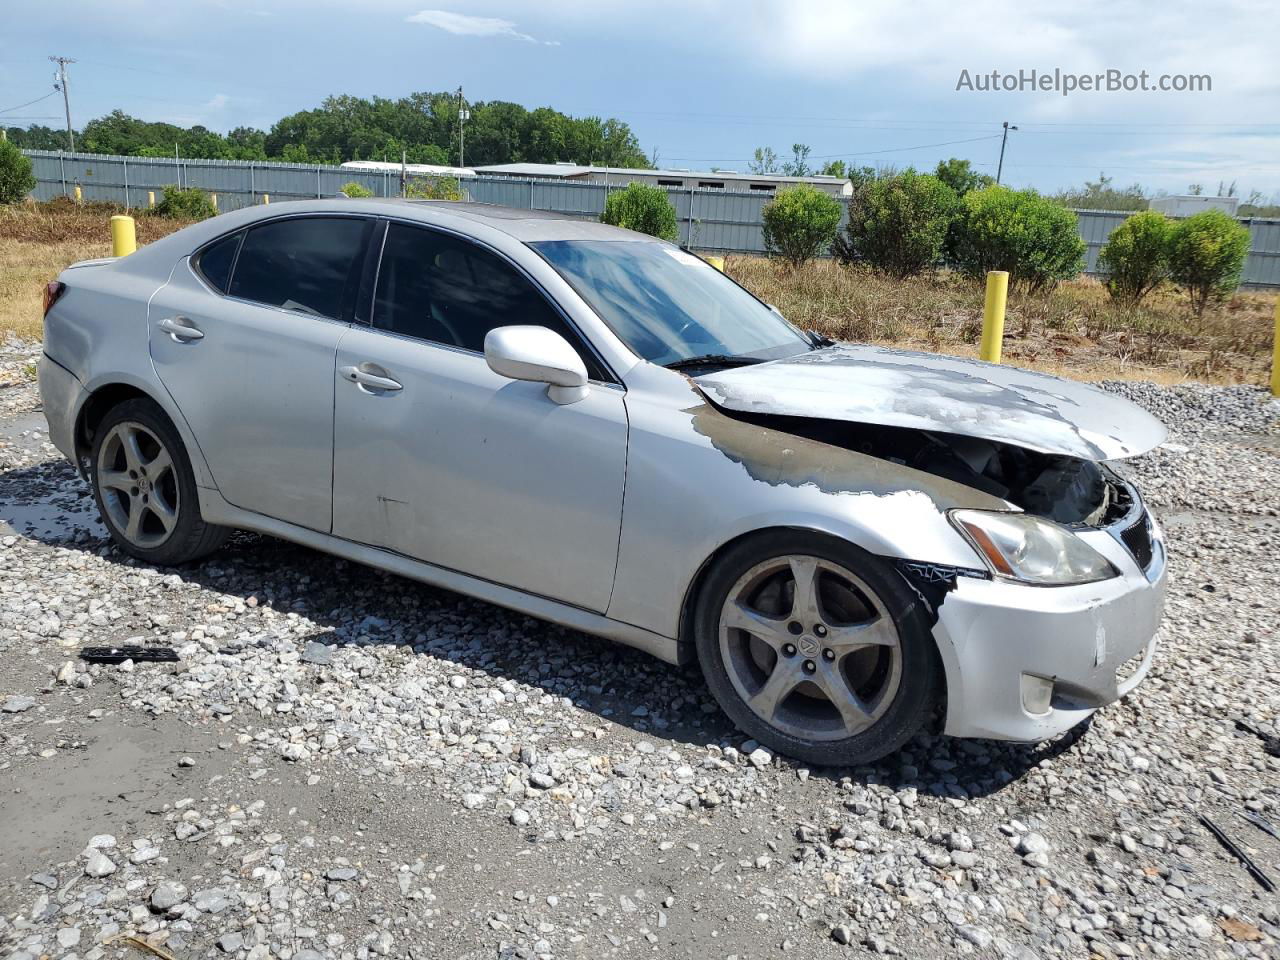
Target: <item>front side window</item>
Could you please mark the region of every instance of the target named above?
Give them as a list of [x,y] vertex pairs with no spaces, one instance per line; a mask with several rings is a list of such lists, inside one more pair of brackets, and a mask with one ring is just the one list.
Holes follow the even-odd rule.
[[812,350],[812,343],[798,330],[708,263],[661,241],[538,241],[531,244],[565,279],[625,344],[638,356],[660,365],[712,355],[758,359],[776,359]]
[[342,319],[348,302],[353,298],[363,261],[366,236],[372,225],[372,220],[357,218],[304,217],[270,222],[251,228],[242,243],[228,290],[231,296],[327,318]]
[[378,275],[372,323],[376,328],[415,338],[483,353],[485,336],[493,328],[510,325],[539,325],[563,335],[580,353],[593,379],[603,379],[597,364],[549,301],[529,280],[495,254],[469,241],[441,232],[395,223],[389,224]]

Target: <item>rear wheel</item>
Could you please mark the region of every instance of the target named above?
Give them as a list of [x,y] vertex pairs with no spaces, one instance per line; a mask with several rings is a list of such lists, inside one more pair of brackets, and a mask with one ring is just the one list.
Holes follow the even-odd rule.
[[927,624],[915,598],[888,564],[850,544],[798,532],[782,531],[749,539],[731,549],[710,572],[695,614],[698,657],[712,692],[734,722],[758,741],[806,762],[824,765],[844,765],[870,762],[896,750],[920,729],[933,709],[939,687],[940,670]]
[[93,491],[102,517],[114,541],[128,553],[149,563],[168,565],[184,563],[199,558],[223,544],[230,530],[205,523],[200,514],[195,479],[181,438],[159,406],[147,399],[132,399],[117,406],[106,414],[95,433],[91,454]]

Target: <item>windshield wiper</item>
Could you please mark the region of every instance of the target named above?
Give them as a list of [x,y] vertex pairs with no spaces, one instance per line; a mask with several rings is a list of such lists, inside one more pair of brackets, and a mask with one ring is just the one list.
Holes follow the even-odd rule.
[[806,329],[804,332],[809,338],[815,348],[822,348],[835,345],[837,341],[813,329]]
[[706,354],[676,360],[663,365],[668,369],[679,370],[693,367],[710,366],[743,366],[765,362],[761,359],[745,356],[736,356],[721,354]]

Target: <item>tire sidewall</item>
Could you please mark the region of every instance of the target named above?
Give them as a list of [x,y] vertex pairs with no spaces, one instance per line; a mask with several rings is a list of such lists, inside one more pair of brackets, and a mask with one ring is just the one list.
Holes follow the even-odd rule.
[[[920,730],[935,707],[941,683],[941,667],[924,605],[890,563],[844,541],[804,531],[775,531],[754,536],[730,548],[710,571],[699,596],[694,617],[695,646],[707,684],[721,706],[738,727],[758,741],[796,759],[822,766],[848,766],[872,762],[898,749]],[[762,561],[789,554],[807,554],[839,564],[858,576],[881,600],[898,629],[902,661],[901,682],[888,709],[870,728],[844,740],[805,740],[775,729],[751,711],[730,680],[720,645],[720,612],[729,592],[742,574]]]
[[[107,413],[97,427],[91,448],[91,489],[102,520],[114,542],[129,555],[156,565],[169,565],[181,562],[189,556],[191,543],[199,537],[201,522],[195,478],[181,437],[161,408],[151,400],[138,398],[122,402]],[[124,421],[137,422],[155,434],[170,454],[179,495],[178,518],[174,530],[162,544],[151,548],[141,547],[129,541],[122,531],[116,529],[105,506],[98,478],[101,447],[113,427]]]

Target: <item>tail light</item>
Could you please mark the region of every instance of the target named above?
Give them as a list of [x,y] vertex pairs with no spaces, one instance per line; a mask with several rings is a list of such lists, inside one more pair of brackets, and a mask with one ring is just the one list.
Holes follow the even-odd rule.
[[56,280],[45,285],[43,296],[43,313],[45,317],[50,310],[66,290],[66,285]]

